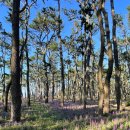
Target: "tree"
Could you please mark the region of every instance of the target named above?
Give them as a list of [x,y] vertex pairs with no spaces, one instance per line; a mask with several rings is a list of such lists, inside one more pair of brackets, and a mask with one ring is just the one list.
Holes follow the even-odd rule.
[[93,22],[90,22],[90,18],[92,21],[93,14],[94,16],[94,11],[92,5],[93,7],[92,3],[92,1],[94,5],[96,1],[95,0],[93,1],[89,0],[91,1],[85,1],[79,0],[77,1],[81,4],[79,5],[80,7],[81,22],[81,26],[83,29],[84,34],[83,36],[84,38],[82,46],[83,54],[83,79],[84,101],[84,110],[86,107],[87,93],[90,87],[90,80],[89,71],[90,61],[92,46],[92,32],[94,28],[94,26]]
[[20,4],[20,0],[13,0],[13,4],[12,19],[12,48],[11,65],[11,81],[12,79],[11,86],[11,90],[10,88],[11,94],[11,120],[14,121],[19,122],[21,118],[21,94],[20,77],[20,66],[19,49],[19,18]]
[[60,0],[58,0],[58,22],[57,20],[58,24],[58,29],[57,34],[59,42],[59,47],[60,59],[61,73],[61,79],[62,91],[61,100],[61,104],[63,107],[64,103],[65,89],[64,73],[64,68],[63,53],[63,49],[62,44],[61,33],[60,35],[61,31],[61,19],[60,14],[61,16],[60,11],[61,13],[61,7]]
[[[100,52],[99,67],[98,71],[99,85],[100,96],[99,99],[99,113],[101,114],[105,113],[103,114],[108,114],[109,112],[110,106],[108,105],[110,105],[109,101],[110,97],[110,82],[113,69],[113,58],[112,45],[110,39],[110,31],[109,26],[108,13],[106,11],[104,6],[105,2],[99,0],[97,14],[99,24],[101,41],[101,48]],[[106,53],[108,57],[108,68],[106,74],[105,80],[103,84],[103,65],[104,53]],[[105,46],[105,42],[106,40],[108,49],[106,50]],[[103,22],[104,19],[104,24]],[[105,28],[104,26],[105,23]],[[107,35],[104,35],[105,34]]]
[[112,34],[113,44],[114,50],[114,54],[115,68],[115,87],[116,97],[117,107],[117,111],[121,110],[120,109],[120,104],[121,96],[121,92],[120,87],[121,89],[120,78],[120,69],[119,65],[120,67],[119,63],[118,48],[117,43],[116,32],[116,28],[117,22],[115,12],[114,5],[114,1],[113,0],[109,1],[111,2],[111,7],[112,21],[113,25]]
[[[105,79],[104,90],[104,106],[103,110],[104,114],[108,114],[110,110],[110,100],[109,102],[110,98],[110,82],[113,69],[113,57],[112,44],[110,40],[110,32],[109,25],[108,14],[105,9],[103,5],[102,11],[103,15],[104,15],[105,29],[106,38],[108,50],[107,48],[108,63],[108,67],[107,72]],[[104,5],[106,3],[101,3]]]
[[99,1],[97,13],[98,23],[99,21],[100,36],[101,44],[100,53],[98,67],[98,77],[99,91],[100,93],[98,105],[99,109],[99,114],[103,114],[103,106],[104,92],[103,93],[104,89],[102,80],[103,72],[103,61],[104,57],[105,45],[104,46],[105,40],[104,35],[105,31],[103,25],[103,20],[101,12],[102,5],[101,1]]

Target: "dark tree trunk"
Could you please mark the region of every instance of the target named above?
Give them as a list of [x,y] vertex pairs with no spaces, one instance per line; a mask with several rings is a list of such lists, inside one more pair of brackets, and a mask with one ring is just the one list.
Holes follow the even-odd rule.
[[83,67],[84,67],[83,72],[83,81],[84,95],[84,107],[83,105],[84,109],[86,109],[87,99],[87,88],[86,87],[87,83],[87,79],[86,81],[87,77],[87,69],[86,71],[87,65],[87,45],[86,34],[86,30],[84,26],[84,34],[85,32],[84,40],[84,44],[83,42],[84,46],[83,44],[84,48],[84,54]]
[[91,86],[91,91],[92,95],[91,93],[92,97],[92,100],[95,99],[95,93],[96,95],[95,88],[95,78],[94,74],[95,68],[94,70],[95,64],[95,56],[93,56],[92,67],[92,77],[91,84],[92,88]]
[[87,52],[87,74],[86,72],[87,76],[87,79],[86,77],[87,83],[87,92],[90,92],[89,95],[90,93],[90,98],[91,98],[90,84],[90,76],[89,72],[90,60],[92,47],[92,42],[91,44],[92,40],[92,34],[90,31],[89,34],[90,32],[88,40],[88,44],[87,49],[88,47]]
[[52,73],[52,102],[54,99],[55,87],[55,75],[56,74]]
[[30,105],[30,92],[29,79],[29,62],[28,49],[27,44],[26,47],[26,55],[27,69],[26,77],[27,83],[27,103],[29,107]]
[[119,66],[118,51],[117,43],[116,32],[116,23],[117,25],[115,17],[114,5],[114,1],[112,0],[110,0],[111,4],[111,9],[112,17],[113,25],[112,32],[113,38],[112,36],[113,40],[114,54],[115,68],[115,87],[116,97],[117,107],[117,111],[121,110],[120,109],[120,104],[121,96],[121,92],[120,87],[121,89],[120,76],[120,70]]
[[[6,111],[8,111],[8,94],[11,86],[11,82],[12,80],[10,79],[9,83],[8,84],[5,88],[6,90],[5,90],[5,102],[4,105],[5,105],[4,108],[6,108]],[[24,49],[26,45],[26,42],[24,42],[24,44],[22,46],[20,51],[20,56],[19,56],[19,59],[20,61],[23,62],[23,52],[24,52]],[[21,65],[21,69],[20,69],[20,78],[21,78],[21,83],[22,83],[22,65]],[[21,63],[22,64],[22,63]]]
[[42,60],[44,60],[45,74],[45,80],[46,78],[45,85],[45,103],[48,103],[49,90],[48,77],[47,66],[46,59],[46,55],[44,53],[44,59]]
[[4,108],[5,113],[6,112],[8,111],[8,95],[11,85],[11,79],[6,87],[5,93],[5,97]]
[[[8,110],[8,97],[9,91],[11,87],[11,81],[12,83],[11,78],[10,80],[6,87],[4,88],[6,89],[5,92],[5,97],[4,101],[5,99],[4,106],[6,113]],[[23,52],[25,45],[26,44],[24,44],[21,49],[20,58],[20,62],[22,60],[23,56]],[[20,76],[21,80],[22,80],[22,72],[21,72]],[[22,71],[22,69],[20,70]],[[21,81],[21,82],[22,82],[22,81]]]
[[12,23],[12,32],[13,30],[12,34],[13,38],[12,36],[12,49],[11,66],[11,81],[12,79],[11,87],[10,92],[11,90],[11,120],[14,121],[19,122],[21,118],[21,94],[20,77],[20,66],[19,49],[19,16],[20,4],[20,0],[13,0],[13,6]]
[[68,67],[68,76],[67,74],[68,78],[67,76],[68,80],[68,86],[67,99],[71,98],[70,97],[70,82],[69,69],[69,64]]
[[3,78],[2,79],[3,89],[2,100],[4,104],[5,100],[4,101],[5,94],[5,88],[6,90],[5,85],[5,59],[3,55],[3,66],[4,64],[3,69]]
[[[66,83],[68,83],[67,88],[68,86],[67,93],[67,101],[70,97],[70,77],[69,73],[70,69],[70,63],[68,63],[67,67],[68,71],[67,78],[68,82]],[[69,47],[68,50],[68,60],[71,60],[69,58],[70,52],[69,51]]]
[[[80,93],[81,94],[80,97],[80,103],[83,103],[83,90],[84,86],[83,83],[84,85],[83,78],[81,78]],[[84,56],[82,54],[82,68],[81,69],[83,74],[84,63],[83,65],[84,61],[83,63]],[[83,53],[83,48],[82,51]]]

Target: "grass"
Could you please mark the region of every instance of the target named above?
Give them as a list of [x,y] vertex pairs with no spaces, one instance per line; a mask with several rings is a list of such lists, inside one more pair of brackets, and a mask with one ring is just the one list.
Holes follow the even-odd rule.
[[71,124],[70,121],[65,119],[62,114],[57,111],[52,110],[48,105],[44,106],[46,105],[42,105],[39,103],[35,103],[33,104],[32,104],[31,108],[24,108],[25,110],[23,111],[22,118],[23,123],[21,124],[19,124],[15,125],[15,124],[12,126],[6,126],[3,128],[0,129],[3,130],[61,130],[66,128],[71,130],[72,129],[74,128],[76,124],[80,124],[82,128],[83,124],[83,122],[82,121],[78,122],[80,121],[71,121]]
[[[53,109],[48,105],[43,104],[39,102],[34,102],[30,108],[24,107],[23,106],[22,118],[22,122],[18,124],[13,124],[9,123],[5,124],[5,126],[0,128],[0,130],[130,130],[130,122],[129,111],[126,112],[126,111],[119,113],[114,113],[107,117],[95,117],[91,116],[85,117],[79,116],[79,115],[80,115],[79,110],[72,118],[72,115],[69,119],[69,112],[68,112],[61,110],[55,110]],[[78,118],[75,116],[78,115]]]

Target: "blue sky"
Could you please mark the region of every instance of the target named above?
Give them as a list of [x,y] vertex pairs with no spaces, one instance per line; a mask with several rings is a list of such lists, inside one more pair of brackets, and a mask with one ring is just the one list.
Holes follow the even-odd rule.
[[[126,18],[128,11],[127,13],[127,9],[126,9],[129,4],[130,6],[130,0],[114,0],[115,4],[115,12],[121,15],[125,18],[125,23],[127,23],[127,18]],[[6,7],[2,5],[0,5],[0,23],[1,21],[3,25],[3,28],[7,29],[6,30],[6,31],[11,32],[11,25],[8,21],[7,23],[5,16],[6,18],[8,15],[8,11],[7,7]],[[62,38],[63,37],[67,35],[70,35],[71,34],[71,30],[73,23],[74,22],[69,22],[67,18],[63,15],[62,16],[63,21],[64,29],[61,34],[62,34]],[[61,0],[61,8],[77,9],[78,10],[79,8],[77,3],[76,0]],[[43,0],[38,0],[38,5],[37,7],[32,9],[31,12],[31,17],[30,24],[32,19],[33,20],[36,16],[38,11],[39,11],[43,8],[41,7],[45,7],[45,6],[42,1]],[[98,32],[97,35],[93,37],[93,39],[95,43],[95,50],[99,50],[100,46],[100,37]],[[47,0],[49,1],[45,0],[48,2],[46,2],[46,6],[58,7],[57,6],[57,2],[54,0]],[[111,10],[110,9],[110,5],[109,0],[107,0],[106,4],[106,8],[110,15]],[[111,25],[111,16],[109,15],[110,27]],[[64,57],[66,57],[66,53],[64,53]],[[8,74],[10,70],[7,70],[7,72]],[[71,2],[68,2],[69,1]]]
[[[127,15],[127,9],[126,9],[129,4],[130,6],[130,0],[114,0],[115,4],[115,9],[116,13],[120,14],[124,17],[128,16]],[[11,31],[11,24],[9,24],[6,20],[5,16],[8,16],[8,11],[6,7],[2,5],[0,5],[0,12],[1,12],[0,16],[0,20],[3,24],[3,26],[6,30]],[[68,8],[79,9],[76,0],[61,0],[61,8]],[[72,23],[71,25],[70,22],[68,22],[67,18],[63,15],[62,14],[62,18],[64,22],[64,27],[65,27],[62,33],[64,34],[62,35],[69,35],[71,32]],[[36,14],[37,16],[37,11],[39,11],[42,7],[46,7],[45,6],[42,1],[43,0],[38,0],[38,4],[37,4],[38,6],[37,7],[32,9],[31,18],[31,19],[35,18]],[[57,2],[54,0],[46,0],[46,6],[58,7],[57,6]],[[110,5],[109,0],[107,0],[106,7],[107,11],[111,12],[110,11]],[[69,1],[71,2],[68,2]]]
[[[130,5],[130,0],[114,0],[115,4],[115,12],[121,15],[125,18],[125,22],[127,23],[126,21],[127,17],[126,19],[127,13],[128,13],[126,8],[127,8],[128,5]],[[31,17],[30,24],[31,22],[36,16],[38,11],[39,11],[43,8],[42,7],[50,6],[58,8],[57,7],[57,2],[54,0],[45,0],[46,2],[46,4],[43,4],[42,0],[38,0],[37,7],[33,8],[32,7],[31,13]],[[0,5],[0,13],[1,11],[0,18],[0,23],[1,21],[3,25],[3,29],[4,28],[9,32],[11,32],[11,24],[8,22],[7,22],[5,17],[9,16],[8,15],[8,11],[7,7],[6,7],[2,5]],[[61,12],[62,15],[61,16],[63,20],[64,29],[61,34],[62,34],[62,38],[63,37],[67,35],[70,35],[71,33],[71,29],[73,25],[73,22],[68,21],[67,16],[66,18],[64,14],[63,16],[63,12]],[[79,9],[78,2],[77,4],[76,0],[61,0],[61,8],[76,9],[78,10]],[[98,32],[93,38],[95,45],[95,49],[98,50],[99,50],[100,46],[100,37]],[[109,17],[110,25],[111,27],[111,13],[109,0],[107,0],[106,5],[106,9],[109,13]],[[64,56],[65,58],[65,53]]]

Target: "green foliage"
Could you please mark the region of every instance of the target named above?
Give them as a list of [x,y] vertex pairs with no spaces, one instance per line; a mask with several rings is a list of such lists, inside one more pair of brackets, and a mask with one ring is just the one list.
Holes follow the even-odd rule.
[[58,51],[58,44],[54,42],[48,45],[48,49],[52,50],[53,51]]
[[[116,112],[111,115],[110,114],[106,120],[106,117],[99,117],[95,119],[91,119],[91,116],[89,117],[86,116],[86,118],[80,118],[80,115],[81,113],[77,111],[76,114],[76,115],[78,115],[73,118],[70,117],[70,115],[64,113],[63,111],[57,110],[52,109],[49,105],[44,105],[46,104],[36,101],[35,103],[33,100],[32,105],[32,107],[28,108],[27,107],[23,107],[22,117],[23,121],[22,124],[20,123],[9,126],[7,126],[0,128],[2,130],[65,130],[99,130],[114,130],[115,126],[117,129],[118,130],[125,130],[130,126],[129,115],[130,114],[122,113],[116,113]],[[79,114],[79,118],[78,116]],[[1,122],[3,122],[2,120]]]
[[130,106],[130,101],[127,101],[126,104],[126,106]]
[[54,8],[50,7],[46,8],[43,8],[42,12],[38,12],[37,16],[33,21],[31,25],[30,23],[30,26],[31,28],[36,30],[39,31],[47,31],[51,29],[56,29],[57,27],[56,22],[58,19],[56,15],[56,12]]
[[0,2],[4,3],[5,5],[11,7],[13,2],[13,0],[0,0]]
[[82,61],[77,61],[77,66],[80,67],[82,66]]
[[42,105],[38,103],[34,104],[32,104],[32,108],[24,110],[23,115],[23,119],[26,119],[26,123],[25,121],[21,126],[21,124],[10,126],[0,129],[3,130],[21,130],[25,129],[30,130],[44,130],[42,129],[49,130],[61,130],[65,128],[69,130],[72,130],[76,127],[74,126],[80,125],[78,126],[82,129],[80,130],[84,130],[83,127],[85,127],[85,122],[81,121],[78,121],[74,120],[70,121],[66,119],[65,118],[66,115],[64,115],[57,111],[53,110],[47,105],[46,106],[42,104]]
[[77,10],[72,9],[68,10],[69,9],[64,9],[64,14],[68,16],[66,17],[68,17],[70,21],[76,19],[78,15],[78,14]]

